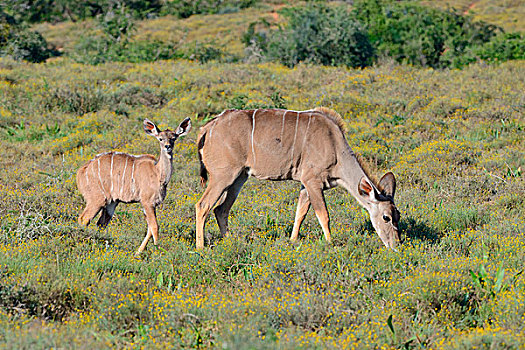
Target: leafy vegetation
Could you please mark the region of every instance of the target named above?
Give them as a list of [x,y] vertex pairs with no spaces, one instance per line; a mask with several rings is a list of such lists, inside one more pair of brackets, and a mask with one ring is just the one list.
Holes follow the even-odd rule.
[[242,39],[250,49],[271,60],[277,60],[288,66],[293,66],[299,62],[310,62],[328,65],[345,65],[349,67],[362,67],[387,57],[399,62],[436,68],[454,67],[459,68],[471,62],[482,59],[491,62],[522,58],[525,41],[520,33],[503,34],[500,28],[484,22],[474,21],[469,17],[450,11],[435,9],[412,3],[383,0],[363,1],[354,1],[351,12],[347,6],[330,6],[320,3],[315,3],[293,8],[286,8],[280,11],[288,20],[282,28],[270,30],[268,22],[262,21],[267,27],[257,31],[255,23],[250,26]]
[[260,50],[270,59],[277,60],[291,68],[301,61],[326,65],[345,65],[349,67],[363,67],[368,65],[372,62],[374,51],[367,34],[360,22],[349,16],[349,12],[346,7],[329,7],[318,3],[304,7],[285,8],[281,13],[288,18],[286,27],[277,29],[265,36],[259,33],[255,33],[253,24],[243,38],[246,45],[255,46]]
[[[87,65],[65,55],[37,65],[0,57],[0,146],[3,150],[0,170],[0,347],[9,348],[295,348],[512,349],[525,347],[525,281],[523,263],[525,256],[525,179],[524,175],[525,143],[525,62],[517,60],[491,65],[474,61],[461,70],[424,68],[389,61],[362,68],[332,67],[300,62],[292,68],[273,62],[248,63],[227,58],[242,55],[241,38],[244,28],[261,16],[273,27],[274,14],[252,8],[238,14],[197,15],[181,21],[169,16],[141,22],[128,13],[133,26],[122,39],[126,51],[135,42],[177,42],[185,56],[199,42],[202,58],[217,55],[205,48],[221,48],[220,60],[187,58],[134,63],[110,61]],[[326,105],[344,116],[347,141],[375,176],[391,169],[398,179],[396,202],[401,212],[402,245],[397,253],[384,248],[357,202],[341,188],[325,192],[331,218],[333,245],[326,244],[314,213],[308,213],[297,245],[288,242],[300,188],[299,183],[248,181],[233,208],[230,223],[233,237],[221,238],[214,217],[206,224],[212,238],[203,251],[195,251],[194,206],[204,190],[199,185],[196,140],[198,127],[226,108],[287,108],[297,110]],[[98,153],[114,150],[136,154],[158,154],[158,145],[143,133],[141,125],[145,117],[157,122],[161,128],[172,127],[189,115],[195,130],[174,145],[174,172],[163,207],[158,210],[161,238],[158,247],[150,245],[138,260],[132,256],[147,230],[139,204],[120,205],[107,230],[79,227],[76,220],[84,205],[75,183],[75,170]],[[82,32],[109,36],[98,21],[37,26],[49,41],[69,51]]]
[[438,10],[408,3],[402,3],[380,0],[373,1],[357,1],[354,7],[354,15],[365,24],[369,31],[371,39],[378,51],[378,55],[391,57],[398,61],[424,66],[439,67],[458,66],[454,60],[462,56],[465,50],[473,46],[482,44],[490,40],[496,33],[498,28],[483,22],[474,22],[470,18],[447,11]]
[[3,56],[9,56],[17,60],[25,60],[31,62],[42,62],[55,54],[41,34],[35,31],[28,30],[24,25],[19,23],[12,17],[0,10],[0,54]]
[[195,14],[202,14],[235,12],[253,5],[258,0],[200,0],[196,1],[184,0],[172,0],[168,1],[154,0],[84,0],[80,1],[72,0],[12,0],[1,5],[5,10],[20,21],[33,23],[44,22],[78,21],[103,15],[117,7],[126,7],[134,18],[146,18],[169,14],[185,18]]

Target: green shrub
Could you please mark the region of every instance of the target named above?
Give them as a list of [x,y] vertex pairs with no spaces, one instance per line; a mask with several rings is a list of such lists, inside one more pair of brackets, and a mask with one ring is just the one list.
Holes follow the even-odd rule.
[[163,9],[163,13],[173,14],[181,18],[187,18],[195,14],[200,14],[229,13],[236,12],[240,9],[247,8],[254,5],[259,0],[226,0],[228,1],[220,0],[175,0],[166,2]]
[[499,28],[482,22],[474,22],[470,18],[447,11],[440,10],[408,3],[401,3],[388,0],[376,0],[370,1],[358,0],[354,5],[353,13],[356,18],[366,24],[372,43],[376,47],[378,55],[392,57],[397,61],[423,66],[438,67],[447,67],[454,64],[456,58],[461,56],[465,53],[465,49],[474,45],[479,45],[490,40],[498,32]]
[[349,67],[363,67],[372,64],[377,58],[390,57],[399,62],[421,66],[437,68],[454,67],[459,68],[471,62],[481,59],[491,62],[524,58],[525,41],[521,33],[503,34],[500,28],[481,21],[475,22],[471,18],[449,11],[445,11],[415,4],[388,0],[356,0],[350,12],[346,6],[329,6],[318,2],[298,7],[286,8],[280,11],[288,20],[285,26],[272,30],[270,24],[264,20],[251,24],[241,39],[247,48],[247,53],[250,59],[263,57],[279,61],[290,68],[302,61],[326,65],[345,65]]
[[175,44],[168,42],[153,41],[149,42],[145,41],[129,42],[124,45],[119,43],[115,43],[103,37],[84,37],[76,44],[71,56],[76,62],[95,65],[112,61],[140,63],[138,62],[149,62],[184,57],[183,53],[177,48]]
[[158,60],[164,60],[178,58],[182,56],[182,53],[177,48],[176,44],[170,42],[152,41],[137,41],[137,42],[129,42],[126,48],[116,60],[119,61],[124,61],[136,63],[143,62],[152,62]]
[[270,34],[266,43],[265,36],[255,34],[252,26],[242,40],[246,43],[257,43],[268,58],[277,60],[289,67],[293,66],[302,61],[326,65],[345,65],[349,67],[363,67],[372,63],[374,51],[367,34],[360,23],[351,17],[345,7],[329,7],[325,5],[316,3],[303,7],[286,8],[283,13],[288,19],[288,24]]
[[518,59],[525,59],[525,35],[522,33],[503,33],[496,36],[488,42],[473,49],[473,51],[478,58],[492,62],[503,61]]
[[135,23],[128,7],[120,5],[108,11],[106,14],[98,16],[98,25],[102,31],[102,35],[94,37],[82,37],[77,43],[71,55],[74,60],[80,63],[93,64],[95,65],[111,61],[137,62],[149,62],[161,59],[170,59],[184,56],[176,47],[174,43],[155,41],[130,41],[131,35],[135,29]]
[[184,54],[184,57],[191,60],[194,60],[201,63],[205,63],[214,60],[219,60],[223,57],[224,53],[221,49],[216,47],[212,44],[207,44],[196,41]]
[[0,10],[0,53],[4,56],[10,56],[16,60],[24,60],[37,63],[42,62],[56,53],[48,47],[48,43],[40,33],[29,30],[22,25],[18,23],[14,17]]
[[42,22],[46,21],[51,22],[65,21],[69,20],[73,21],[77,21],[96,16],[107,12],[117,4],[122,5],[130,9],[130,13],[136,18],[144,18],[151,14],[160,13],[163,6],[163,2],[159,0],[121,0],[117,1],[111,0],[83,0],[79,1],[73,0],[14,0],[6,3],[4,7],[20,21],[32,23]]
[[0,11],[0,46],[2,46],[6,44],[9,40],[12,35],[13,30],[16,23],[13,17],[7,14],[2,11]]
[[34,31],[24,30],[12,35],[8,43],[4,49],[4,53],[12,57],[17,60],[24,60],[35,63],[43,62],[48,58],[52,56],[52,52],[48,47],[47,42],[40,33]]
[[132,17],[142,19],[157,15],[173,14],[181,18],[187,18],[194,14],[215,13],[227,13],[236,12],[240,9],[246,8],[255,4],[258,0],[197,0],[174,0],[170,1],[154,0],[73,0],[13,0],[0,5],[14,16],[17,20],[32,23],[44,22],[77,21],[98,16],[107,12],[117,4],[124,6],[129,9]]

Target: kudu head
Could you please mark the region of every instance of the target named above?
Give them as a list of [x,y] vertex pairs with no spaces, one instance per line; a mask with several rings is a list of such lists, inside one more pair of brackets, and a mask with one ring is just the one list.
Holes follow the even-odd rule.
[[358,187],[360,195],[365,197],[365,199],[372,224],[380,238],[386,247],[395,251],[396,247],[400,240],[398,229],[398,224],[400,215],[394,203],[394,198],[396,186],[396,182],[393,173],[387,172],[381,179],[378,185],[379,190],[365,177],[361,178]]
[[163,153],[167,154],[170,159],[172,155],[174,143],[178,137],[185,135],[190,131],[191,127],[191,123],[190,118],[185,118],[180,124],[175,131],[168,129],[164,131],[160,131],[154,123],[148,119],[145,119],[143,124],[144,130],[148,135],[156,137],[160,143],[161,149],[161,154]]

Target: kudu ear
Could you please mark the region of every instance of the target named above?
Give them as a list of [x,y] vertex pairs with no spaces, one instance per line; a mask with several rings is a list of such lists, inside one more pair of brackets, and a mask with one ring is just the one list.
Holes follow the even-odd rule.
[[189,117],[187,117],[181,122],[177,128],[176,133],[179,137],[182,136],[186,135],[191,129],[191,121]]
[[378,201],[378,196],[376,190],[374,186],[366,177],[362,177],[359,183],[358,188],[359,193],[364,196],[369,197],[370,200],[374,202]]
[[393,199],[395,194],[396,186],[396,182],[394,174],[391,172],[387,172],[381,179],[379,183],[379,187],[383,194]]
[[148,119],[145,119],[143,123],[143,126],[145,133],[151,136],[157,137],[160,131],[154,123]]

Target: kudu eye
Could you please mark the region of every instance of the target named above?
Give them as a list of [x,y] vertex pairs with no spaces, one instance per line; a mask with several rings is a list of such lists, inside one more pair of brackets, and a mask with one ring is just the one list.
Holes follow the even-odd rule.
[[383,219],[385,222],[389,222],[391,218],[389,216],[385,215],[383,215]]
[[162,142],[163,142],[163,138],[159,137],[159,141]]

